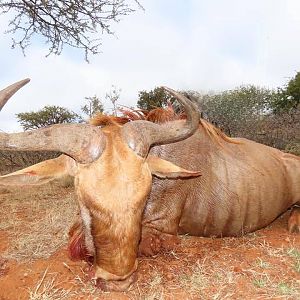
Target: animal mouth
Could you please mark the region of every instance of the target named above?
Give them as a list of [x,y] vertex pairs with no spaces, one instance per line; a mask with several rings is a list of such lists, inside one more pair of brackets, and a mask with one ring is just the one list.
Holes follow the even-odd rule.
[[94,279],[96,279],[96,286],[102,290],[105,291],[127,291],[132,284],[137,280],[137,274],[136,272],[138,264],[137,260],[136,259],[133,269],[128,273],[122,276],[116,275],[109,272],[97,266],[94,268],[96,269],[94,273]]
[[85,241],[85,234],[81,222],[76,222],[70,230],[69,234],[70,238],[68,247],[69,255],[72,260],[84,260],[90,265],[89,269],[88,274],[89,279],[94,281],[97,287],[104,291],[127,291],[130,286],[137,280],[137,276],[136,272],[138,265],[137,258],[135,261],[133,267],[130,272],[123,275],[116,275],[107,271],[99,266],[95,264],[94,255],[87,249]]
[[101,278],[98,278],[96,281],[96,286],[102,290],[107,292],[110,291],[114,291],[119,292],[128,291],[128,290],[132,284],[136,282],[138,277],[137,274],[137,272],[133,272],[132,274],[125,279],[121,280],[105,280]]

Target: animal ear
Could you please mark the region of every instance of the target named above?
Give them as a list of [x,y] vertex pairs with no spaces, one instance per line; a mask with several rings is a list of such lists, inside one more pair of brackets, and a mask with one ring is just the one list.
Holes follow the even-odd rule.
[[47,160],[29,167],[0,177],[0,185],[14,185],[18,186],[33,185],[40,185],[67,175],[75,176],[76,164],[74,160],[68,156],[62,155],[57,158],[48,160]]
[[152,174],[157,176],[161,178],[177,178],[192,177],[201,176],[200,172],[196,171],[190,171],[182,168],[168,161],[164,160],[160,158],[149,155],[146,160],[150,169]]

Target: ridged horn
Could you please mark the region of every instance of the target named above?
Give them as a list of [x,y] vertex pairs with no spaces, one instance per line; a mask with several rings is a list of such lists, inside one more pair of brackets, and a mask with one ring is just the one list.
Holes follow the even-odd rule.
[[146,121],[135,121],[125,124],[122,129],[123,138],[125,139],[130,148],[143,157],[146,156],[151,145],[159,145],[173,143],[190,137],[198,128],[200,119],[200,114],[197,107],[193,102],[183,95],[167,87],[162,87],[168,92],[176,98],[184,108],[187,116],[186,121],[179,121],[169,122],[161,125]]
[[9,134],[5,133],[0,133],[0,150],[12,150],[35,151],[55,151],[64,153],[70,156],[80,163],[90,163],[99,158],[105,148],[106,140],[105,136],[100,128],[87,124],[58,124],[48,127],[26,132]]
[[16,92],[30,81],[31,80],[27,78],[27,79],[22,80],[15,83],[11,85],[0,91],[0,111],[1,111],[3,107],[7,102]]

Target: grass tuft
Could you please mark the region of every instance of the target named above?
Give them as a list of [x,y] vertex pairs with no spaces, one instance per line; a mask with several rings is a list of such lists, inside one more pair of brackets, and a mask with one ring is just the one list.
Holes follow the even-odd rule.
[[267,280],[264,278],[257,278],[253,280],[253,283],[255,287],[260,288],[264,288],[267,284]]
[[208,286],[209,282],[207,274],[205,271],[205,268],[203,263],[201,264],[198,260],[192,269],[191,274],[183,274],[180,279],[181,279],[181,283],[183,288],[187,291],[189,291],[192,293],[200,293]]
[[58,274],[50,274],[48,273],[48,269],[46,269],[41,279],[36,285],[33,289],[28,289],[29,295],[29,300],[60,300],[69,299],[72,295],[71,291],[60,288],[58,283],[56,283],[57,275]]
[[300,260],[300,251],[298,249],[294,248],[291,248],[287,250],[287,253],[290,257]]
[[280,294],[285,295],[293,295],[295,293],[295,289],[289,284],[284,282],[280,282],[282,283],[279,283],[277,288],[278,288]]
[[255,261],[255,265],[263,269],[268,269],[270,268],[270,264],[269,263],[265,261],[260,258],[257,258],[256,263]]

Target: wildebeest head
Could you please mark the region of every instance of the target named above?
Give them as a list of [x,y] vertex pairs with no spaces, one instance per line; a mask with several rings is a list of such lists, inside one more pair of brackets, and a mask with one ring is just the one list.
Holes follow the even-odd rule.
[[152,181],[152,174],[164,178],[172,178],[198,176],[199,172],[185,170],[167,161],[149,155],[150,146],[176,142],[191,136],[198,127],[199,121],[199,114],[195,105],[185,97],[170,89],[164,88],[169,92],[184,106],[187,117],[186,121],[175,121],[160,125],[143,120],[130,122],[122,126],[115,125],[101,128],[87,124],[61,124],[33,131],[13,134],[6,134],[0,133],[0,149],[23,150],[54,150],[67,154],[55,159],[46,161],[22,170],[0,177],[0,184],[15,185],[31,185],[40,184],[61,176],[65,174],[69,174],[75,177],[75,186],[85,233],[85,242],[87,250],[94,258],[94,267],[95,277],[111,281],[121,281],[123,288],[130,284],[130,279],[137,267],[137,253],[141,230],[142,214]]

